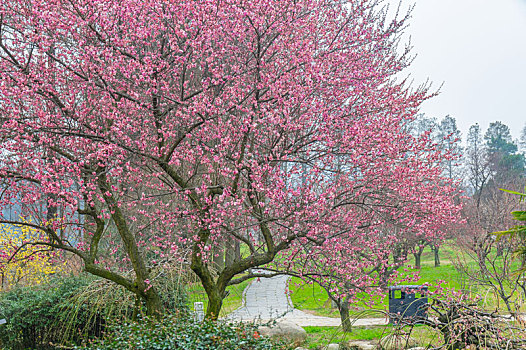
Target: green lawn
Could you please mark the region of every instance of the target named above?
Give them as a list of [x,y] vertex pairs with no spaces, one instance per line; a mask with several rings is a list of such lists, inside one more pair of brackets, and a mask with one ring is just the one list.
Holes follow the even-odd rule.
[[[298,278],[291,278],[289,285],[291,293],[291,299],[295,307],[306,311],[310,311],[318,315],[335,317],[339,317],[338,310],[330,310],[330,302],[328,302],[328,295],[324,289],[316,284],[307,284]],[[461,277],[455,269],[450,263],[444,263],[439,267],[434,267],[431,262],[422,263],[422,267],[419,273],[420,279],[418,285],[425,282],[434,283],[440,281],[449,281],[443,286],[459,289],[461,285]],[[387,296],[380,300],[374,300],[374,309],[388,310],[388,300]],[[357,313],[370,308],[363,303],[358,303],[355,308],[354,312]],[[369,300],[370,298],[362,293],[358,293],[358,298]],[[414,284],[414,282],[404,282],[400,284]]]
[[[320,349],[331,343],[347,342],[351,340],[371,340],[376,341],[389,334],[392,330],[391,326],[383,326],[381,327],[355,327],[351,333],[344,333],[340,327],[304,327],[308,335],[305,342],[302,346],[308,349]],[[434,346],[440,345],[441,335],[425,326],[415,326],[411,332],[411,337],[417,341],[418,345],[425,347],[429,345]],[[410,331],[407,327],[406,331]]]
[[[494,295],[488,292],[487,288],[475,286],[471,286],[468,280],[455,269],[452,260],[458,256],[459,251],[453,244],[443,246],[440,253],[441,263],[441,267],[434,267],[434,259],[433,252],[427,247],[422,256],[421,270],[408,269],[409,274],[418,272],[420,278],[418,282],[404,282],[399,284],[422,284],[426,282],[433,284],[443,281],[442,286],[459,290],[468,290],[484,298],[485,306],[489,308],[494,308],[499,305],[502,306],[502,302]],[[331,303],[328,300],[328,295],[325,290],[316,284],[307,284],[298,278],[291,278],[289,285],[291,293],[291,300],[296,308],[321,316],[339,317],[338,311],[330,307]],[[374,306],[371,309],[388,310],[388,299],[386,295],[382,300],[374,300]],[[371,308],[363,303],[357,303],[352,313],[356,315]],[[363,294],[358,294],[359,297],[366,300],[370,300],[370,296]],[[407,264],[414,264],[411,258]],[[468,263],[475,266],[475,261]],[[403,271],[402,267],[399,271]]]

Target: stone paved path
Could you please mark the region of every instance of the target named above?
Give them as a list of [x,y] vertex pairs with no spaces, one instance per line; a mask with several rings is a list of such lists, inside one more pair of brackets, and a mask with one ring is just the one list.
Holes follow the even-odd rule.
[[[244,305],[236,310],[225,318],[240,321],[260,321],[264,322],[269,320],[288,321],[293,322],[300,326],[341,326],[340,318],[323,317],[312,315],[293,308],[292,303],[287,293],[288,276],[281,275],[269,278],[262,278],[254,280],[244,291]],[[373,319],[359,319],[353,324],[356,326],[364,326],[383,325],[387,324],[387,320],[383,319],[371,318]]]

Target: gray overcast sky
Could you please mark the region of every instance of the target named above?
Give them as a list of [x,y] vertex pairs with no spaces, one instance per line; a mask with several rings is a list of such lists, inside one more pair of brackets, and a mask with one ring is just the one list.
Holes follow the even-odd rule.
[[[422,110],[426,115],[441,118],[448,114],[456,118],[464,140],[469,126],[478,122],[485,131],[490,122],[499,120],[508,125],[514,138],[518,138],[521,130],[526,122],[526,0],[402,0],[403,13],[411,4],[416,4],[407,32],[411,37],[413,52],[417,56],[410,70],[415,86],[429,78],[436,89],[444,82],[439,96],[425,103]],[[391,5],[391,12],[397,6],[399,0],[387,0]]]

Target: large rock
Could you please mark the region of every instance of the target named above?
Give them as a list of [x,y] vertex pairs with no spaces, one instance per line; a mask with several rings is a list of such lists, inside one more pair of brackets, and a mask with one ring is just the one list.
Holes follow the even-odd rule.
[[370,341],[358,340],[353,340],[348,342],[348,348],[351,350],[376,350],[377,346],[374,342]]
[[329,350],[338,350],[340,349],[340,345],[338,344],[330,344],[324,349]]
[[379,343],[382,350],[398,350],[414,348],[418,345],[414,339],[410,337],[399,335],[392,334],[386,336],[381,339]]
[[286,341],[292,343],[296,346],[300,345],[306,340],[307,334],[305,330],[301,327],[294,323],[285,321],[280,321],[273,325],[269,326],[260,326],[259,331],[261,335],[273,338],[285,340]]

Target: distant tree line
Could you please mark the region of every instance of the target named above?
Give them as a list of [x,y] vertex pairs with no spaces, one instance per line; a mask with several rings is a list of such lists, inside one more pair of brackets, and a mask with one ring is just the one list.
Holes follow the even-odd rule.
[[[442,161],[443,176],[458,184],[459,195],[456,201],[464,205],[464,216],[467,217],[466,226],[482,230],[484,236],[493,237],[491,233],[499,229],[509,221],[502,212],[509,213],[516,201],[509,201],[502,199],[510,195],[500,192],[500,188],[518,189],[523,185],[526,174],[526,124],[523,128],[519,139],[515,140],[511,137],[510,127],[499,121],[492,122],[484,132],[478,123],[470,126],[464,144],[455,117],[447,116],[440,120],[436,118],[420,115],[417,119],[408,125],[414,135],[431,138],[435,145],[445,151],[445,155]],[[429,246],[434,251],[435,259],[435,266],[440,266],[440,257],[439,252],[440,242],[434,242],[420,236],[416,233],[413,237],[409,237],[406,241],[406,250],[414,255],[416,269],[421,267],[421,256],[425,247]],[[458,224],[443,228],[449,237],[458,237],[460,232],[466,228],[459,229]]]

